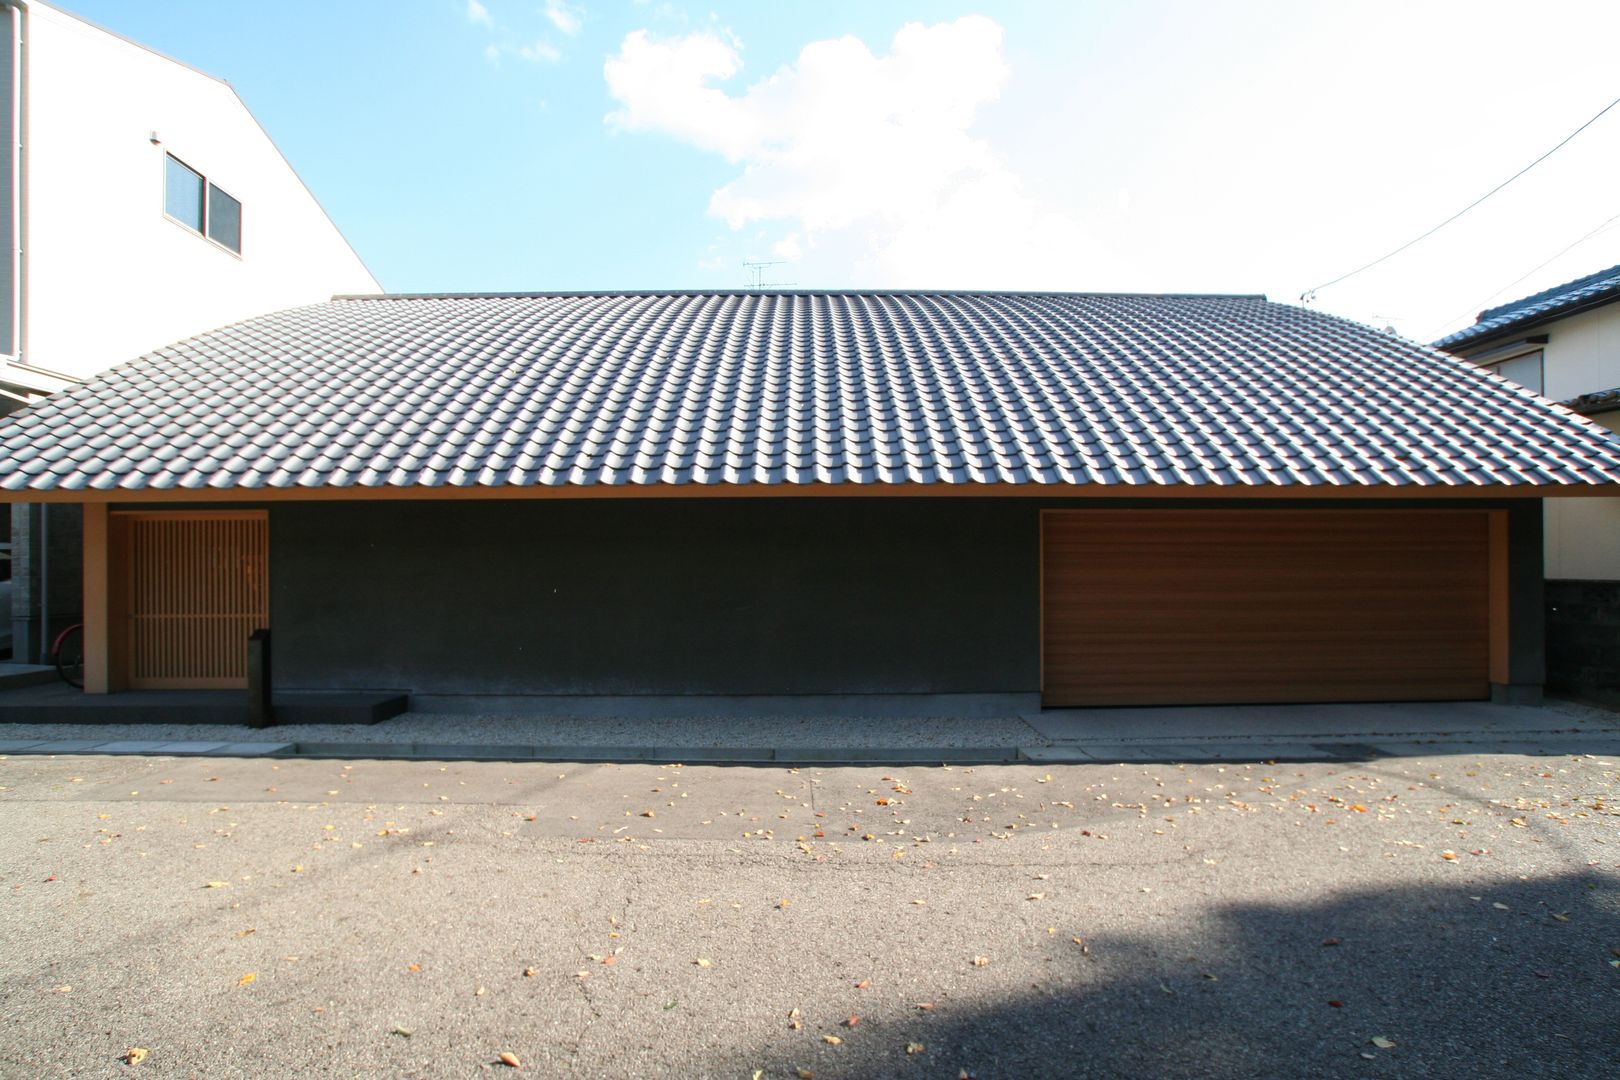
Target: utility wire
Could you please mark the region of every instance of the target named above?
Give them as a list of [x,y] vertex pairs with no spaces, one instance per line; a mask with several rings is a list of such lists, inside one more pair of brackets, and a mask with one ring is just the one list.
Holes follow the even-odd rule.
[[1305,290],[1300,297],[1302,303],[1310,303],[1319,291],[1355,276],[1397,255],[1439,231],[1493,196],[1538,165],[1579,135],[1609,111],[1620,104],[1620,98],[1616,98],[1564,139],[1513,175],[1459,211],[1420,235],[1385,254],[1361,266],[1322,284]]

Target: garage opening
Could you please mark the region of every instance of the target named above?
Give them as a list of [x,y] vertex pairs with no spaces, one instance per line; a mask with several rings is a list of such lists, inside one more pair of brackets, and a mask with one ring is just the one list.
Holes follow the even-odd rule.
[[1494,669],[1505,662],[1505,527],[1491,510],[1044,510],[1042,517],[1042,696],[1046,706],[1161,705],[1487,699]]

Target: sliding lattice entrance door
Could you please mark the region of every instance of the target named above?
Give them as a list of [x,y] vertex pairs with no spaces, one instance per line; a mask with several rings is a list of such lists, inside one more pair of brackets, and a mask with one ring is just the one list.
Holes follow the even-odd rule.
[[249,634],[268,625],[268,523],[265,511],[199,512],[195,511],[126,513],[129,588],[127,602],[129,686],[136,689],[175,688],[237,688],[247,686],[246,653]]

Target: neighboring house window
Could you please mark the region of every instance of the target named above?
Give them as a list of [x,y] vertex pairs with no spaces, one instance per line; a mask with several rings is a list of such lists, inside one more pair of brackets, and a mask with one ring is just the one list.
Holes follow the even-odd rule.
[[173,219],[239,254],[241,250],[241,203],[233,197],[173,156],[165,155],[165,213]]
[[1518,356],[1495,363],[1484,365],[1489,370],[1518,383],[1538,394],[1544,393],[1543,380],[1543,352],[1537,351]]

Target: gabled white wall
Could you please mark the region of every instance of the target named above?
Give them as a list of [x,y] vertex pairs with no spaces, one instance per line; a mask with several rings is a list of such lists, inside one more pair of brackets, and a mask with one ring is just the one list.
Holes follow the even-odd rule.
[[[182,338],[257,314],[328,298],[336,292],[378,292],[380,287],[228,85],[61,12],[33,3],[25,24],[25,153],[23,355],[25,362],[83,377]],[[167,150],[242,202],[242,254],[234,254],[164,216],[164,159]]]
[[1620,302],[1614,302],[1558,321],[1538,330],[1547,334],[1549,338],[1545,351],[1545,396],[1557,400],[1567,400],[1582,394],[1620,388]]
[[[1565,401],[1582,394],[1620,388],[1620,301],[1572,316],[1543,328],[1549,339],[1544,352],[1545,397]],[[1552,499],[1546,500],[1546,577],[1554,579],[1583,580],[1620,580],[1620,498]],[[1620,412],[1607,412],[1591,418],[1620,436]]]

